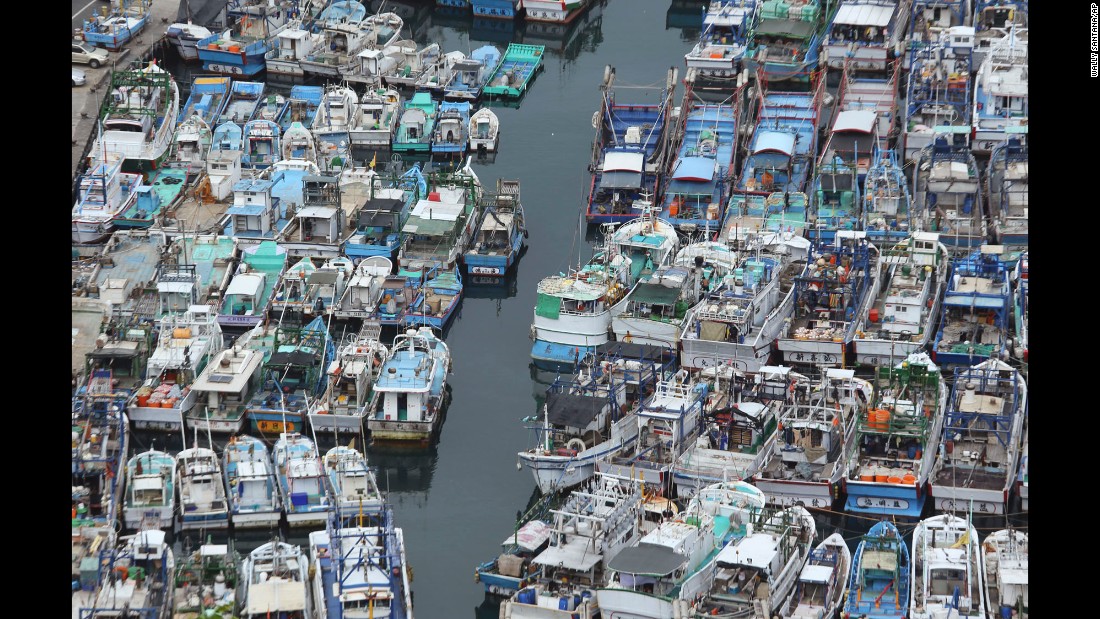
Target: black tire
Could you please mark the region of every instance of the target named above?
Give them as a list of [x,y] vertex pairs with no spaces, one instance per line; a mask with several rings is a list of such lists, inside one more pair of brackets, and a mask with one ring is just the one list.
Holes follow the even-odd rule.
[[89,61],[89,66],[93,69],[100,68],[100,64],[98,60],[93,59]]

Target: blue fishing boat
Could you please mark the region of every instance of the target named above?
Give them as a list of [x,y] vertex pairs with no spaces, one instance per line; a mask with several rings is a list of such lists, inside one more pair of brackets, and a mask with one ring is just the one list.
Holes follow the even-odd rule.
[[991,155],[986,176],[989,194],[989,203],[993,237],[1007,252],[1026,251],[1029,241],[1028,205],[1029,201],[1028,166],[1028,143],[1026,134],[1012,137],[994,149]]
[[381,513],[368,519],[360,517],[355,525],[344,528],[331,525],[325,530],[311,532],[309,536],[311,563],[309,572],[317,574],[312,582],[316,609],[314,619],[336,619],[358,617],[374,617],[394,619],[407,619],[412,617],[412,594],[403,533],[402,529],[394,526],[392,510],[387,506]]
[[468,129],[471,106],[470,102],[444,102],[439,104],[437,121],[434,127],[431,140],[431,153],[460,157],[465,154],[468,146]]
[[877,133],[880,125],[878,111],[861,109],[857,110],[845,110],[837,113],[818,163],[837,162],[842,163],[857,171],[858,177],[858,184],[862,184],[870,167],[872,152],[886,141]]
[[[355,447],[336,445],[325,454],[323,461],[332,489],[337,518],[343,523],[364,515],[376,516],[381,514],[384,506],[384,500],[373,471],[368,466],[365,458]],[[384,345],[380,350],[385,351]]]
[[912,354],[891,367],[881,366],[876,370],[874,397],[865,415],[860,415],[857,423],[855,444],[845,463],[846,511],[912,519],[919,518],[929,495],[928,483],[931,477],[941,433],[947,401],[948,389],[940,370],[924,352]]
[[477,233],[463,259],[469,275],[496,277],[503,277],[518,259],[525,245],[528,234],[526,229],[523,209],[520,199],[520,182],[516,180],[508,180],[498,179],[496,196],[484,196],[484,205],[482,217]]
[[392,142],[392,150],[399,153],[404,152],[429,152],[431,141],[438,111],[437,104],[432,98],[430,93],[421,91],[415,93],[413,97],[405,101],[401,109],[400,120]]
[[96,46],[100,46],[112,51],[117,51],[136,37],[144,28],[148,21],[150,0],[119,0],[108,15],[105,10],[103,15],[93,15],[90,19],[84,20],[81,33],[82,38],[89,43]]
[[258,169],[265,169],[281,158],[281,132],[277,123],[271,120],[262,120],[258,119],[247,122],[243,129],[243,151],[241,164],[243,168]]
[[144,529],[126,538],[125,544],[118,548],[103,548],[97,558],[90,558],[98,564],[98,585],[93,596],[81,592],[74,595],[74,616],[83,619],[103,619],[126,616],[136,619],[160,619],[171,616],[173,604],[175,558],[171,546],[165,542],[166,532],[154,529]]
[[180,529],[226,529],[229,525],[229,508],[219,460],[213,449],[197,447],[181,450],[176,457],[176,478],[179,497]]
[[193,80],[189,97],[179,112],[177,124],[181,124],[192,115],[198,115],[208,126],[215,126],[228,102],[232,81],[229,77],[207,76],[199,76]]
[[844,0],[840,5],[825,34],[822,44],[824,57],[829,68],[842,69],[847,65],[854,69],[884,71],[896,54],[900,54],[910,14],[911,0]]
[[903,537],[894,524],[888,521],[875,523],[862,538],[852,558],[852,567],[848,585],[848,592],[842,611],[845,617],[865,617],[869,619],[903,619],[907,614],[909,594],[909,552]]
[[281,129],[285,132],[294,122],[300,123],[305,127],[310,127],[324,94],[324,88],[320,86],[313,86],[297,85],[292,87],[288,99],[286,112],[278,121]]
[[447,403],[446,383],[451,364],[451,357],[447,345],[426,326],[397,335],[380,372],[371,399],[366,408],[367,427],[373,444],[395,441],[405,443],[413,442],[425,447],[440,430]]
[[445,86],[443,95],[446,100],[456,100],[475,101],[480,98],[482,89],[487,82],[491,73],[499,63],[501,52],[494,45],[485,45],[473,51],[468,58],[457,61],[452,67],[452,76]]
[[273,449],[273,464],[281,493],[285,500],[287,522],[290,527],[324,525],[333,514],[332,492],[329,481],[314,443],[297,432],[282,432]]
[[402,239],[402,230],[414,204],[420,196],[427,196],[427,184],[421,173],[419,164],[414,164],[410,169],[400,174],[397,168],[386,169],[384,178],[372,172],[360,178],[351,171],[346,171],[341,178],[341,188],[345,193],[349,191],[349,185],[359,184],[363,187],[357,195],[366,200],[353,213],[352,219],[355,223],[356,230],[343,244],[344,254],[356,262],[371,256],[382,256],[394,261]]
[[[770,0],[761,4],[750,27],[743,65],[751,75],[758,75],[768,82],[788,80],[808,81],[812,78],[811,73],[817,68],[826,26],[831,21],[832,15],[826,15],[819,0]],[[836,11],[830,5],[829,10]]]
[[229,121],[218,126],[214,131],[211,144],[211,151],[242,151],[243,147],[243,130],[240,124]]
[[[162,205],[159,194],[149,185],[139,185],[132,192],[137,196],[127,209],[117,214],[111,221],[116,229],[145,229],[151,227],[156,218],[160,214]],[[185,171],[181,171],[183,178],[187,177]],[[176,177],[178,183],[180,177]]]
[[229,99],[222,112],[215,122],[217,124],[233,122],[242,126],[253,118],[263,98],[266,83],[262,82],[234,81],[231,88]]
[[[529,519],[520,526],[502,542],[502,552],[497,558],[477,565],[475,581],[483,584],[486,595],[511,597],[529,581],[534,581],[542,575],[543,567],[530,564],[532,559],[547,547],[552,531],[551,526],[539,519]],[[550,494],[532,508],[533,511],[541,507],[543,512],[548,511],[548,501],[556,495]],[[547,513],[543,517],[552,515]]]
[[405,312],[405,322],[412,325],[427,325],[442,330],[449,322],[462,299],[463,287],[461,274],[456,267],[454,270],[439,272],[435,268],[422,273],[422,278],[417,295]]
[[862,227],[860,188],[855,168],[837,156],[830,159],[823,158],[818,164],[815,174],[812,213],[814,224],[808,228],[805,237],[811,240],[820,239],[827,241],[833,240],[839,230],[853,231]]
[[249,435],[235,435],[230,438],[223,452],[223,467],[228,495],[231,522],[235,528],[276,527],[282,518],[283,502],[265,442]]
[[794,92],[764,91],[757,104],[757,118],[737,186],[740,191],[752,194],[769,194],[775,191],[804,192],[813,172],[812,168],[815,160],[820,107],[825,82],[822,78],[811,92]]
[[[703,16],[702,31],[696,44],[685,56],[686,65],[689,70],[695,69],[697,81],[712,82],[733,86],[741,70],[747,39],[747,32],[760,3],[759,0],[717,0],[709,3]],[[690,25],[696,29],[699,25],[697,21]]]
[[[253,431],[265,435],[281,432],[294,432],[303,430],[310,401],[320,396],[327,385],[325,371],[335,357],[335,349],[323,317],[317,317],[303,328],[280,326],[275,328],[261,374],[263,383],[245,408]],[[268,342],[255,343],[266,346]]]
[[94,368],[88,372],[88,383],[80,385],[72,399],[72,496],[73,526],[84,525],[98,526],[113,525],[119,517],[125,480],[124,463],[129,443],[129,428],[126,403],[131,393],[115,386],[112,369]]
[[257,3],[250,0],[229,0],[225,14],[225,22],[232,24],[230,28],[200,40],[196,43],[199,58],[203,63],[203,69],[217,73],[248,77],[256,75],[265,69],[265,55],[271,47],[275,36],[297,13],[297,3],[288,8],[272,4]]
[[470,0],[474,18],[513,20],[516,16],[517,11],[516,0]]
[[987,358],[1006,358],[1010,351],[1010,328],[1011,299],[1010,268],[1001,258],[998,246],[984,246],[966,258],[957,259],[952,263],[943,305],[943,310],[933,349],[936,360],[942,364],[973,365]]
[[[275,122],[278,127],[289,110],[289,100],[284,95],[276,93],[269,93],[261,97],[260,101],[253,117],[253,120],[265,120]],[[278,132],[282,132],[281,126]]]
[[[517,98],[525,92],[529,83],[541,67],[545,46],[511,43],[490,75],[482,91],[483,95],[504,98]],[[530,8],[527,16],[531,17]]]
[[[901,60],[893,60],[886,66],[885,73],[856,70],[853,63],[845,64],[837,96],[838,100],[834,112],[837,117],[843,112],[872,112],[875,116],[874,125],[868,130],[865,120],[855,123],[857,127],[845,130],[852,133],[862,123],[862,133],[858,133],[851,137],[860,140],[858,150],[861,154],[869,152],[874,145],[870,145],[867,134],[873,134],[879,151],[891,148],[901,130],[899,112],[899,100],[898,86],[901,74]],[[861,165],[860,169],[861,179],[866,170],[866,166]],[[850,147],[844,150],[855,151]],[[861,117],[849,117],[857,120]]]
[[940,240],[955,254],[968,254],[987,242],[990,228],[983,210],[983,201],[981,175],[974,155],[967,143],[970,127],[938,127],[951,132],[936,137],[933,143],[923,149],[917,156],[914,174],[913,209],[923,215],[923,229],[940,233]]
[[249,329],[262,322],[279,276],[285,268],[287,257],[286,250],[277,246],[274,241],[266,240],[259,244],[244,249],[242,253],[242,262],[225,291],[218,318],[218,322],[222,329]]
[[623,223],[641,215],[639,204],[657,194],[658,173],[656,167],[657,151],[665,135],[669,112],[672,108],[672,85],[663,91],[658,104],[617,103],[613,88],[614,71],[608,66],[605,70],[600,108],[592,120],[596,130],[590,167],[592,176],[589,192],[586,218],[589,223]]
[[[967,144],[972,131],[971,113],[974,105],[971,90],[973,32],[971,28],[960,26],[939,31],[938,39],[910,52],[909,76],[905,99],[906,107],[903,117],[902,138],[906,163],[917,160],[924,148],[928,147],[939,134],[957,131],[958,136]],[[933,9],[938,16],[943,6]],[[942,11],[943,16],[949,15],[951,11]]]
[[717,230],[724,215],[725,201],[725,178],[731,174],[738,134],[736,106],[722,105],[694,104],[686,114],[681,147],[664,189],[661,217],[681,230],[691,231],[701,228]]
[[884,247],[907,238],[917,222],[911,209],[909,186],[894,150],[880,150],[876,148],[872,155],[872,164],[868,171],[862,194],[863,203],[862,208],[863,227],[869,240]]
[[[805,243],[803,250],[808,249],[809,243],[803,237],[806,233],[810,200],[807,194],[800,192],[778,191],[765,195],[736,191],[730,197],[719,238],[731,243],[742,242],[757,236],[762,232],[770,232],[783,236],[783,243]],[[780,239],[773,234],[769,239],[776,241]],[[803,239],[795,242],[791,239]]]

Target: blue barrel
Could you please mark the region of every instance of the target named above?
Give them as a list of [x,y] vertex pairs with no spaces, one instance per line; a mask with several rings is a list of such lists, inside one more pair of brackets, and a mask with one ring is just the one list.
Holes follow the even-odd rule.
[[580,606],[582,602],[581,596],[575,594],[573,597],[573,608],[576,608]]
[[571,609],[569,607],[570,605],[570,599],[567,597],[563,597],[559,599],[559,610],[563,610],[567,611]]
[[1012,614],[1012,610],[1013,610],[1011,606],[1001,606],[1000,610],[1000,614],[1003,619],[1011,619]]
[[519,594],[518,599],[521,604],[535,605],[537,596],[535,589],[523,589]]
[[915,459],[916,455],[916,444],[910,444],[907,449],[908,459]]

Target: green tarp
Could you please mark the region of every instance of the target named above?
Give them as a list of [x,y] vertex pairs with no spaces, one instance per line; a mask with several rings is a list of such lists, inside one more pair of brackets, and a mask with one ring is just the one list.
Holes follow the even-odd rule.
[[536,315],[550,319],[556,319],[559,317],[561,298],[544,294],[539,294],[536,309]]

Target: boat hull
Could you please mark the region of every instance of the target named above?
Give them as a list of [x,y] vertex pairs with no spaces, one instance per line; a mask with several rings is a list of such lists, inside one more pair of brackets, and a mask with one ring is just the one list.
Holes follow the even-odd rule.
[[789,338],[778,338],[777,343],[777,348],[783,355],[784,362],[791,363],[825,365],[843,365],[846,346],[843,341],[805,340]]
[[244,425],[244,418],[240,417],[235,419],[201,418],[187,417],[186,422],[188,429],[203,432],[238,434]]
[[236,512],[232,514],[231,518],[234,528],[269,528],[278,526],[282,518],[282,510],[268,510],[266,511],[242,512]]
[[358,415],[326,414],[322,415],[312,414],[308,416],[310,424],[314,431],[319,432],[348,432],[357,433],[362,431],[363,423],[363,417]]
[[839,479],[832,482],[816,482],[768,479],[762,479],[758,476],[751,483],[766,494],[769,504],[787,507],[799,504],[807,507],[822,508],[827,509],[832,505],[834,498],[841,496],[841,483]]
[[586,346],[582,345],[574,345],[548,342],[541,340],[535,340],[531,350],[531,356],[536,366],[551,370],[571,368],[587,355],[595,352],[597,345]]
[[633,436],[623,438],[620,442],[609,445],[602,444],[575,456],[538,455],[527,452],[519,454],[519,459],[533,474],[541,492],[545,494],[579,485],[594,475],[597,462],[613,456],[634,443],[637,437],[635,425],[631,425],[635,432]]
[[920,485],[912,485],[871,482],[863,482],[848,480],[846,484],[847,499],[844,511],[918,519],[929,496]]
[[301,432],[304,428],[305,415],[300,413],[293,413],[284,415],[281,413],[252,411],[248,414],[251,430],[262,434],[277,435],[281,433]]
[[319,526],[323,527],[331,514],[331,510],[326,510],[322,511],[313,511],[291,512],[287,512],[287,522],[289,527]]
[[431,421],[418,422],[398,421],[390,421],[371,419],[366,423],[373,442],[428,443],[436,430],[435,423]]
[[221,512],[198,515],[189,515],[185,514],[181,516],[180,525],[180,530],[211,529],[226,529],[229,525],[229,520],[227,512],[223,511]]
[[959,514],[964,514],[972,511],[976,515],[994,514],[999,515],[1005,513],[1005,507],[1011,486],[1005,489],[985,489],[948,487],[932,484],[931,491],[936,509],[945,512],[953,512]]
[[557,1],[553,0],[524,0],[523,5],[525,12],[525,20],[532,21],[558,23],[569,23],[578,17],[588,3],[588,0]]
[[72,242],[80,244],[92,244],[101,242],[105,240],[114,232],[115,227],[112,221],[84,221],[74,220],[72,223]]
[[153,524],[158,528],[167,531],[171,531],[174,526],[174,505],[169,505],[160,507],[125,507],[123,511],[125,525],[127,529],[134,530],[139,530],[143,522],[148,522]]

